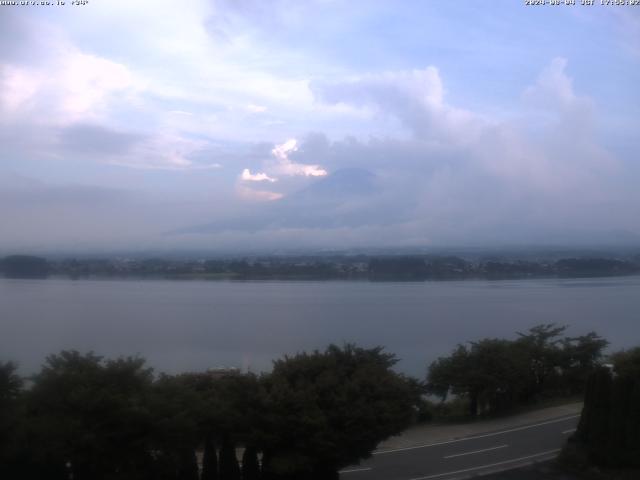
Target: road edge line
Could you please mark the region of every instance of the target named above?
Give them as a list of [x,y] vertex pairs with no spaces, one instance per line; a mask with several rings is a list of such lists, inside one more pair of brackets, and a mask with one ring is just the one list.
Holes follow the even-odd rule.
[[[503,461],[491,464],[483,465],[484,466],[473,467],[461,470],[425,476],[412,478],[409,480],[425,480],[463,473],[465,473],[477,470],[489,468],[496,466],[503,465],[510,463],[514,463],[533,458],[548,455],[555,454],[561,451],[561,449],[555,449],[510,460]],[[508,468],[503,470],[509,470]]]
[[424,448],[460,442],[483,438],[524,430],[550,424],[557,423],[575,418],[579,418],[582,414],[577,414],[575,415],[567,416],[531,425],[527,425],[491,433],[483,434],[445,441],[406,447],[378,451],[374,451],[371,455],[379,455]]

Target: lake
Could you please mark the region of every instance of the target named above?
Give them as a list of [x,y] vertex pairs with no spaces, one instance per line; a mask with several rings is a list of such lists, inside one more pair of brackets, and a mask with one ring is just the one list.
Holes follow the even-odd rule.
[[346,282],[260,282],[140,280],[24,280],[0,279],[0,360],[16,360],[24,374],[37,370],[47,355],[65,349],[89,350],[108,356],[141,354],[158,371],[172,372],[234,366],[258,372],[269,368],[273,359],[299,351],[325,347],[330,343],[354,342],[367,347],[382,345],[400,357],[397,370],[424,378],[428,362],[448,353],[457,343],[487,337],[510,338],[536,324],[553,322],[570,325],[568,335],[579,335],[594,330],[611,342],[613,350],[640,344],[640,276],[611,278],[395,283]]

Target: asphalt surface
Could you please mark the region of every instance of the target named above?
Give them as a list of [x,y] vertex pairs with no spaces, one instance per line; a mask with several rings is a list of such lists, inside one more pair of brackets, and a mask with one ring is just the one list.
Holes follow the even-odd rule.
[[555,458],[571,433],[575,430],[580,415],[567,415],[530,424],[512,427],[501,430],[485,432],[466,437],[427,444],[374,452],[373,457],[358,465],[344,469],[339,477],[343,480],[451,480],[465,478],[519,467],[533,463]]

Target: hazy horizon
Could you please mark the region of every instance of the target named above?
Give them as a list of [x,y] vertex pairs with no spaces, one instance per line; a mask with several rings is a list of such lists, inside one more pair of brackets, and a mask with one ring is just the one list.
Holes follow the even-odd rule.
[[501,244],[487,246],[477,245],[459,245],[445,246],[441,245],[408,247],[393,245],[382,247],[355,246],[347,248],[330,247],[320,248],[305,248],[285,247],[260,249],[230,248],[224,249],[188,248],[146,249],[133,247],[126,249],[89,249],[65,248],[53,249],[44,247],[40,249],[30,249],[18,248],[11,250],[0,249],[0,259],[16,255],[37,256],[53,260],[59,260],[72,258],[83,259],[158,259],[177,260],[218,259],[295,258],[350,257],[361,256],[373,258],[390,256],[429,257],[443,257],[452,256],[470,259],[502,258],[516,260],[524,260],[529,258],[546,259],[577,258],[628,258],[640,255],[640,244],[614,244],[557,245]]
[[93,1],[83,7],[1,8],[0,39],[10,47],[0,52],[0,212],[0,253],[76,252],[258,252],[300,250],[391,248],[450,248],[640,246],[640,174],[637,111],[640,104],[640,9],[596,5],[538,9],[510,1],[479,3],[312,0],[308,1],[194,0],[187,9],[168,0],[132,1]]

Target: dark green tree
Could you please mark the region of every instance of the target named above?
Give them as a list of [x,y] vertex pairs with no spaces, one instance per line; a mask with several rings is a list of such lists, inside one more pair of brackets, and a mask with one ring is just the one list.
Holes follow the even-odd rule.
[[69,468],[76,480],[108,478],[115,474],[137,476],[142,479],[149,468],[151,460],[148,435],[152,419],[145,407],[152,380],[151,370],[145,367],[143,358],[124,358],[107,361],[91,353],[84,355],[76,351],[64,351],[48,358],[40,373],[34,377],[34,384],[28,395],[28,420],[30,424],[34,454],[33,463],[53,472]]
[[336,478],[339,469],[368,457],[380,441],[403,430],[411,423],[420,395],[414,384],[390,369],[396,362],[395,356],[383,352],[383,348],[364,349],[348,344],[341,348],[331,344],[324,352],[303,353],[276,361],[271,375],[264,379],[267,394],[265,414],[267,423],[263,440],[263,465],[266,478]]
[[471,342],[469,347],[460,344],[449,357],[440,358],[429,366],[427,389],[430,393],[441,396],[444,400],[449,393],[469,399],[469,413],[473,416],[477,415],[480,409],[487,411],[505,410],[516,404],[525,386],[524,382],[527,372],[527,360],[522,351],[518,349],[515,343],[507,340],[493,339],[486,339],[476,342]]
[[589,460],[597,465],[613,467],[640,467],[640,347],[624,352],[619,352],[611,356],[614,363],[613,374],[608,368],[598,368],[590,375],[587,385],[583,410],[576,434],[572,440],[586,453]]
[[4,258],[0,263],[0,270],[3,271],[5,276],[9,278],[45,278],[49,273],[49,266],[46,260],[43,258],[25,255],[12,255]]
[[636,347],[631,349],[618,352],[611,355],[611,360],[613,363],[615,374],[621,377],[626,377],[640,379],[640,347]]
[[185,374],[173,376],[162,374],[153,385],[149,405],[153,420],[152,433],[152,450],[154,450],[157,475],[164,479],[186,478],[192,474],[193,454],[203,439],[201,421],[204,404],[201,396],[193,387],[191,374]]
[[611,410],[611,391],[612,377],[610,373],[607,369],[603,368],[592,373],[589,377],[585,392],[585,401],[579,424],[577,430],[577,436],[588,445],[593,444],[598,444],[607,438],[609,426],[609,413]]
[[563,371],[562,381],[568,390],[568,393],[583,393],[589,374],[595,370],[602,358],[604,349],[606,348],[609,342],[598,335],[594,332],[590,332],[585,335],[577,337],[563,339],[561,343],[562,347],[563,360],[561,362],[561,367]]
[[240,469],[236,455],[235,445],[230,440],[223,440],[220,451],[220,480],[240,480],[241,476]]
[[219,480],[218,469],[218,462],[215,442],[212,434],[208,434],[206,437],[204,446],[203,461],[201,480]]
[[24,442],[25,438],[23,408],[22,410],[23,380],[16,372],[18,366],[11,362],[0,362],[0,478],[17,478],[22,475],[23,466],[28,460],[25,455]]
[[21,392],[23,385],[23,379],[16,373],[17,365],[12,362],[0,362],[0,406],[2,409],[0,412],[4,412],[9,405],[16,401]]
[[582,392],[588,375],[597,368],[602,357],[602,353],[608,342],[593,332],[577,337],[560,337],[567,327],[553,324],[544,324],[533,327],[526,333],[519,333],[517,340],[485,339],[456,347],[449,356],[440,358],[432,363],[428,368],[427,387],[429,393],[439,396],[445,401],[449,393],[469,400],[469,412],[473,417],[480,411],[498,411],[507,409],[518,404],[533,401],[542,396],[554,396]]
[[[259,425],[263,422],[264,410],[262,404],[261,386],[256,376],[252,374],[244,374],[234,370],[212,370],[207,372],[182,374],[178,376],[183,389],[190,392],[197,397],[197,401],[193,402],[190,408],[195,426],[195,434],[205,446],[205,454],[203,478],[224,478],[228,476],[235,479],[239,472],[238,461],[228,452],[235,451],[235,445],[256,445],[261,437]],[[219,459],[215,459],[215,445],[220,445]],[[215,464],[217,460],[217,474]]]
[[179,463],[177,480],[199,480],[199,475],[196,455],[194,450],[188,447],[179,452]]
[[561,347],[562,341],[561,335],[567,330],[568,326],[558,326],[554,323],[536,325],[529,329],[527,333],[518,332],[519,338],[517,342],[528,358],[529,366],[527,388],[524,394],[527,400],[536,399],[544,392],[556,391],[562,387],[558,368],[563,364],[564,354]]
[[471,395],[472,386],[468,385],[467,376],[467,370],[471,362],[469,349],[465,345],[459,344],[448,357],[440,357],[429,365],[427,379],[427,389],[428,393],[438,396],[444,401],[452,393],[458,395]]
[[256,448],[252,446],[247,446],[243,452],[242,465],[242,480],[260,480],[260,468],[258,458],[258,453]]

